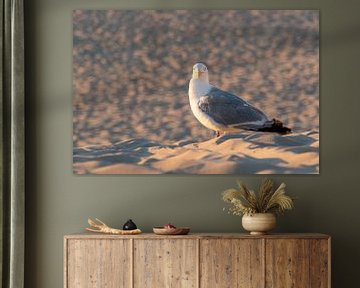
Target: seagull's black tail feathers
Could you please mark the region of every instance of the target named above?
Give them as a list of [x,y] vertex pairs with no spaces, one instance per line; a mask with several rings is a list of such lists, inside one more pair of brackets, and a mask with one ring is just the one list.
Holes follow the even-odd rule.
[[291,129],[285,126],[284,126],[282,122],[274,118],[274,119],[268,122],[269,125],[265,125],[264,127],[258,129],[258,131],[265,132],[273,132],[281,134],[287,134],[291,133]]

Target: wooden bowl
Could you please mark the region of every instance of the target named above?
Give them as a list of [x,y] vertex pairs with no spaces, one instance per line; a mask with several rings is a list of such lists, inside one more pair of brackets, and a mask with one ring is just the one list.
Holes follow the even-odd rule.
[[169,228],[158,227],[154,227],[153,230],[154,233],[158,235],[185,235],[189,233],[190,229],[189,227],[185,227]]

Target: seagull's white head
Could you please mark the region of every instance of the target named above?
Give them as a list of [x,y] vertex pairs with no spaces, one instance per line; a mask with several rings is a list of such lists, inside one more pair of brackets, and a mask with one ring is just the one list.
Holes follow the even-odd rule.
[[207,66],[202,63],[196,63],[193,67],[193,71],[192,78],[194,79],[198,79],[206,81],[208,81],[208,71]]

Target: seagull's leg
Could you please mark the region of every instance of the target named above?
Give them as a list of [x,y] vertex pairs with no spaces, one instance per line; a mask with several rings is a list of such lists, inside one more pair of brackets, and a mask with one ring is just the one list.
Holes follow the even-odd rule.
[[220,131],[216,131],[216,137],[219,137],[220,135]]

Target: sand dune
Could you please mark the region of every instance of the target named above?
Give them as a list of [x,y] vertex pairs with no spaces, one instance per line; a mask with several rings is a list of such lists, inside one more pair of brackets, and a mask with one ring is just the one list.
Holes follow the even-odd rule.
[[74,172],[78,174],[157,174],[168,173],[201,174],[313,174],[319,173],[319,133],[315,131],[289,134],[284,136],[271,133],[260,133],[246,131],[236,134],[225,134],[220,137],[201,142],[183,141],[168,145],[144,139],[133,139],[122,141],[112,145],[104,146],[91,146],[74,149]]

